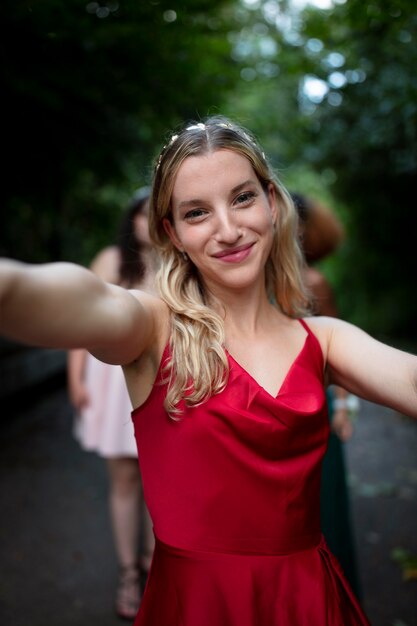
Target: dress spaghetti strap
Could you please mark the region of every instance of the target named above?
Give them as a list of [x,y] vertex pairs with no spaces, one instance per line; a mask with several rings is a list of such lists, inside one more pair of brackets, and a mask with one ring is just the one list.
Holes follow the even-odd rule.
[[310,328],[305,321],[301,318],[298,319],[298,320],[300,323],[302,325],[309,335],[315,336],[313,332],[312,332]]

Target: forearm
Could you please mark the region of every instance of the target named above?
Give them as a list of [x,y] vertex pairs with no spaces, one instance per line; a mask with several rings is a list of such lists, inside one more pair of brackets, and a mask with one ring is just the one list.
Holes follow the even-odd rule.
[[[152,341],[154,329],[153,310],[144,307],[141,299],[122,288],[105,282],[83,267],[67,263],[56,263],[40,265],[29,265],[7,260],[0,261],[0,334],[33,345],[65,349],[84,348],[105,362],[116,364],[126,364],[137,358]],[[150,299],[143,293],[143,301]]]
[[1,334],[28,344],[50,347],[68,348],[77,347],[88,341],[89,327],[93,327],[89,317],[102,288],[99,280],[89,271],[81,267],[66,263],[60,263],[37,265],[27,265],[16,261],[2,260],[0,264],[0,328]]

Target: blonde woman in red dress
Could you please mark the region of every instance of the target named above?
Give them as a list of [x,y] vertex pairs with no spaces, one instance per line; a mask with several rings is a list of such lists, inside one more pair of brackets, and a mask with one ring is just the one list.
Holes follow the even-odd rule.
[[296,214],[289,195],[274,175],[264,154],[249,131],[220,116],[187,125],[172,136],[157,159],[150,206],[150,234],[162,257],[158,280],[159,297],[105,283],[88,270],[70,264],[28,265],[6,260],[0,266],[1,333],[30,343],[71,348],[84,347],[103,361],[122,365],[130,394],[145,497],[153,522],[156,542],[151,572],[134,626],[363,626],[369,624],[338,564],[325,543],[320,528],[320,473],[329,432],[324,377],[354,394],[417,417],[417,357],[378,342],[359,329],[334,317],[309,316],[305,309]]

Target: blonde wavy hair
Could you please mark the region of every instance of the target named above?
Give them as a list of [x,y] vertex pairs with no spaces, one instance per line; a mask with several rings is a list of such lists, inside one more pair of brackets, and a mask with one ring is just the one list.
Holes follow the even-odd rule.
[[301,272],[303,259],[298,242],[298,217],[290,195],[278,180],[256,140],[249,131],[223,116],[208,117],[202,122],[191,122],[171,136],[162,150],[156,163],[150,203],[149,221],[150,237],[162,256],[157,279],[160,295],[172,312],[172,323],[170,339],[171,357],[167,366],[168,389],[165,401],[165,409],[173,417],[181,413],[180,404],[182,400],[189,406],[195,406],[202,403],[212,395],[221,392],[227,383],[229,368],[225,348],[224,322],[221,316],[208,306],[208,296],[196,268],[187,256],[183,255],[171,242],[163,225],[164,217],[172,220],[171,199],[175,178],[182,163],[190,156],[202,155],[222,149],[231,150],[247,158],[264,190],[272,183],[275,187],[279,213],[272,246],[266,266],[266,286],[268,295],[281,311],[291,317],[297,317],[306,313],[308,298],[303,285]]

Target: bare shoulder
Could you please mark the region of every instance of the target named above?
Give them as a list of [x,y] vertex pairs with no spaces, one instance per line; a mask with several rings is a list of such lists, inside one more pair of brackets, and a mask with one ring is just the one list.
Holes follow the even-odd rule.
[[150,322],[149,327],[151,329],[149,349],[152,353],[155,352],[155,356],[159,363],[159,359],[162,355],[163,350],[169,338],[171,323],[171,313],[169,308],[165,302],[159,297],[146,291],[138,289],[133,289],[128,291],[142,306],[146,313]]
[[340,386],[354,394],[370,401],[390,407],[406,415],[417,416],[416,402],[417,384],[417,357],[384,343],[373,337],[369,333],[350,323],[335,318],[321,317],[312,317],[305,320],[321,344],[326,363],[329,382]]
[[341,333],[346,332],[350,329],[354,329],[355,327],[348,323],[335,317],[327,316],[310,316],[303,319],[319,342],[322,350],[325,361],[327,361],[330,346],[335,334],[337,335]]
[[146,354],[157,353],[159,343],[166,336],[169,316],[166,305],[158,298],[142,291],[136,290],[128,290],[119,286],[99,281],[104,287],[105,295],[100,302],[97,314],[99,318],[103,318],[107,320],[106,324],[98,330],[91,346],[87,346],[90,352],[100,360],[109,363],[121,365],[127,365],[135,362]]
[[146,311],[150,319],[146,347],[138,356],[123,366],[126,381],[133,407],[140,406],[148,396],[154,383],[162,358],[164,350],[169,340],[171,325],[171,316],[169,308],[160,298],[147,292],[135,289],[129,291]]
[[305,322],[312,328],[313,332],[317,332],[318,334],[326,336],[331,339],[335,337],[346,337],[354,335],[369,336],[366,331],[355,325],[343,319],[322,315],[305,317]]
[[353,352],[365,356],[366,352],[375,351],[377,346],[383,347],[384,345],[370,336],[367,332],[349,322],[334,317],[326,316],[314,316],[303,319],[317,338],[321,346],[326,361],[331,363],[335,359],[344,358],[349,353]]
[[135,288],[128,290],[142,305],[151,309],[156,313],[169,315],[169,308],[167,305],[159,296],[139,288]]

